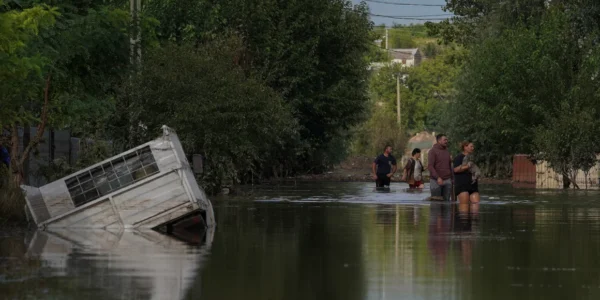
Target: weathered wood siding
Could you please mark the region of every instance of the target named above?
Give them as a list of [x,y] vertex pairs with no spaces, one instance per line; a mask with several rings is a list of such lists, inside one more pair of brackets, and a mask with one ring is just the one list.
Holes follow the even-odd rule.
[[36,224],[38,224],[47,220],[50,218],[50,214],[47,208],[47,206],[39,189],[34,187],[26,187],[25,192],[27,196],[28,201],[26,201],[29,209]]
[[214,211],[211,203],[204,192],[196,183],[196,179],[191,170],[185,169],[182,173],[182,178],[187,184],[191,191],[192,197],[195,197],[195,202],[197,202],[200,208],[206,212],[206,220],[207,226],[211,227],[215,225]]
[[53,218],[68,212],[74,209],[75,207],[71,198],[64,180],[58,180],[46,185],[40,187],[40,191],[44,198],[46,205],[51,217]]
[[183,204],[190,203],[189,199],[181,183],[181,180],[175,171],[168,174],[139,187],[113,197],[113,201],[118,212],[124,224],[135,224],[151,217],[162,213],[172,208]]
[[71,228],[104,228],[119,221],[118,216],[108,199],[101,199],[86,207],[86,208],[64,217],[47,225],[48,228],[62,228],[66,227]]
[[207,226],[212,227],[215,223],[214,216],[214,212],[211,204],[203,190],[200,189],[193,173],[192,167],[186,157],[183,151],[183,147],[179,139],[180,138],[172,138],[171,141],[176,154],[181,162],[182,166],[180,175],[185,186],[189,190],[190,196],[206,213],[206,220]]
[[[214,215],[211,203],[197,183],[181,144],[174,131],[163,128],[164,134],[153,141],[134,148],[46,185],[39,189],[43,202],[34,190],[31,197],[27,197],[30,207],[33,205],[38,226],[45,226],[49,228],[101,228],[115,230],[120,228],[155,227],[199,208],[205,211],[207,226],[214,226]],[[148,159],[148,147],[153,156],[156,166]],[[117,176],[119,182],[113,186],[111,176]],[[75,200],[71,198],[69,187],[71,187]],[[68,188],[66,180],[72,181]],[[93,192],[88,195],[86,191]],[[136,174],[141,176],[130,176]]]
[[169,140],[160,139],[151,145],[151,150],[154,157],[161,173],[168,172],[181,167],[181,166],[176,157]]

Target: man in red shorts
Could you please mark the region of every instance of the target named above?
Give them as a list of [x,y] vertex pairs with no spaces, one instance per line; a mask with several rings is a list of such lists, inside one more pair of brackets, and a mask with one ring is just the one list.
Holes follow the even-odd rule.
[[423,166],[420,160],[421,152],[420,148],[415,148],[412,152],[412,156],[407,162],[404,168],[403,172],[402,181],[407,181],[410,189],[421,189],[424,187],[422,174],[423,170]]

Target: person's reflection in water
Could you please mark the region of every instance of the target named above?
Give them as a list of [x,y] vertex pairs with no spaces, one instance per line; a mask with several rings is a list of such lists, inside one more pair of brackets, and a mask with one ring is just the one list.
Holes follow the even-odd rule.
[[453,245],[458,252],[456,254],[461,256],[462,266],[467,268],[471,267],[472,257],[473,237],[479,215],[479,204],[471,204],[459,205],[436,203],[430,204],[430,218],[428,240],[428,248],[432,254],[436,269],[441,275],[444,275],[449,249]]
[[430,208],[430,217],[428,239],[428,247],[433,256],[434,262],[437,270],[442,276],[445,272],[445,266],[448,253],[450,246],[450,238],[448,234],[452,229],[452,212],[454,205],[442,203],[431,203]]
[[454,231],[460,241],[460,251],[462,258],[462,263],[465,268],[470,268],[472,263],[472,255],[473,241],[477,225],[477,222],[479,218],[479,203],[471,204],[466,203],[457,205],[458,211],[456,215],[456,220],[454,228]]

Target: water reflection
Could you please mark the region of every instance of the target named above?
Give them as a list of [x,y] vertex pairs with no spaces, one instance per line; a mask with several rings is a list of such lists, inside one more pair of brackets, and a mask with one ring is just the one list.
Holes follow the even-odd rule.
[[[0,286],[6,299],[42,298],[63,299],[183,299],[208,251],[212,242],[214,231],[205,231],[182,233],[176,238],[153,231],[64,230],[36,231],[25,245],[27,250],[24,254],[13,253],[12,259],[5,264],[4,276],[0,280]],[[20,245],[13,238],[11,245]]]
[[[23,243],[21,237],[0,238],[0,297],[14,298],[105,299],[239,299],[252,300],[275,299],[503,299],[599,299],[600,288],[600,194],[568,192],[517,191],[510,188],[494,190],[483,188],[482,204],[461,206],[456,204],[423,202],[418,194],[388,193],[372,193],[372,185],[352,184],[296,186],[290,192],[282,188],[257,191],[250,197],[229,197],[213,200],[218,225],[212,242],[198,246],[156,233],[149,235],[137,233],[40,233]],[[181,238],[187,242],[195,238],[189,236]]]

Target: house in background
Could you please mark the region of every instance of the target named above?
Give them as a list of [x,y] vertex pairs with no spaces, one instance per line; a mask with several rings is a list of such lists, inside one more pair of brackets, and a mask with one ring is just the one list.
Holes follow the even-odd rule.
[[390,61],[384,62],[375,62],[371,63],[368,69],[374,71],[376,71],[387,65],[394,64],[401,64],[405,67],[412,67],[419,66],[425,58],[422,54],[419,48],[410,48],[406,49],[400,48],[390,49],[388,51]]
[[419,66],[422,60],[422,54],[418,48],[414,48],[404,49],[398,48],[396,49],[390,49],[389,52],[392,63],[401,63],[403,66],[408,67]]

